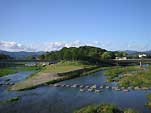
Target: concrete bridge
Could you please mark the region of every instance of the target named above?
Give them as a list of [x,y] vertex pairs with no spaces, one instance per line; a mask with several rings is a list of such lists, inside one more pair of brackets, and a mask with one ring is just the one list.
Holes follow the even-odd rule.
[[23,63],[30,62],[43,62],[56,63],[58,61],[46,60],[18,60],[13,59],[9,60],[0,60],[0,63],[10,63],[23,62]]
[[[130,59],[122,60],[112,59],[109,59],[105,60],[100,60],[101,62],[115,64],[122,64],[126,63],[124,64],[131,63],[141,63],[139,64],[146,63],[151,63],[151,59]],[[23,62],[24,63],[29,62],[33,62],[37,63],[40,62],[49,62],[50,64],[54,64],[58,62],[59,61],[45,60],[16,60],[12,59],[14,60],[0,60],[0,63],[12,63]]]

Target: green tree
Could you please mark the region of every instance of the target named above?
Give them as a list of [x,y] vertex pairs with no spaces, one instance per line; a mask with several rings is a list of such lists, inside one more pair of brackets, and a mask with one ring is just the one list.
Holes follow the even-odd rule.
[[114,57],[112,52],[104,52],[101,57],[103,59],[112,59]]

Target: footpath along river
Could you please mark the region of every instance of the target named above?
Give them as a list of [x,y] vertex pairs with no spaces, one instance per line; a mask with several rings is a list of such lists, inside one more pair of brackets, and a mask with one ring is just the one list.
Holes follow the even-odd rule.
[[[71,113],[75,110],[89,104],[110,103],[111,103],[115,104],[121,108],[131,108],[135,109],[141,113],[151,113],[151,109],[150,109],[145,106],[144,106],[147,101],[146,96],[151,91],[149,90],[143,91],[145,90],[132,90],[128,92],[118,91],[113,90],[108,88],[102,89],[101,88],[102,92],[98,93],[85,91],[81,92],[79,87],[75,88],[71,87],[55,87],[52,85],[46,86],[42,86],[38,88],[30,90],[22,91],[7,91],[7,87],[12,83],[23,80],[24,79],[34,72],[20,72],[18,73],[9,75],[4,77],[0,77],[0,83],[4,84],[5,83],[7,85],[1,85],[0,88],[0,100],[6,100],[13,97],[19,96],[20,98],[18,101],[0,105],[0,113]],[[70,85],[77,84],[85,86],[91,86],[95,84],[97,87],[102,85],[113,86],[117,84],[115,83],[105,83],[106,77],[102,75],[104,74],[100,71],[90,75],[68,80],[59,83],[57,84],[67,85],[72,86]]]

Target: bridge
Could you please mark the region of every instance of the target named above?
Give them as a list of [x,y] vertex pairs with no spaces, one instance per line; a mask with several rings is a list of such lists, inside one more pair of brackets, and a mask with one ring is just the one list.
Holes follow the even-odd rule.
[[[151,63],[151,59],[128,59],[124,60],[112,59],[108,59],[104,60],[100,60],[101,62],[115,64],[122,64],[126,63],[124,64],[133,63],[140,63],[140,65],[143,63]],[[31,62],[36,62],[34,63],[42,62],[46,62],[50,64],[54,64],[58,62],[59,61],[45,60],[18,60],[12,59],[10,60],[0,60],[0,63],[11,63],[24,62],[22,63]]]
[[58,61],[46,60],[19,60],[11,59],[9,60],[0,60],[0,63],[7,63],[20,62],[25,62],[23,63],[30,62],[43,62],[56,63]]

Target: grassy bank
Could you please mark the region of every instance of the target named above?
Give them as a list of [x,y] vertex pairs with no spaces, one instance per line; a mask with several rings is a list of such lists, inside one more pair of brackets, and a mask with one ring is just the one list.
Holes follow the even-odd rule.
[[34,74],[33,74],[25,80],[18,83],[17,83],[10,88],[10,90],[20,90],[31,89],[36,87],[40,85],[46,84],[50,84],[65,80],[81,76],[92,73],[92,72],[97,71],[98,67],[93,65],[84,65],[79,62],[62,62],[60,63],[47,66],[40,71]]
[[21,71],[26,71],[39,70],[42,68],[40,67],[33,66],[31,67],[19,67],[13,68],[9,67],[5,68],[0,68],[0,77],[5,76],[9,74],[13,74],[18,72]]
[[107,80],[110,82],[115,81],[117,81],[119,86],[124,87],[135,87],[146,88],[150,88],[151,86],[151,69],[150,65],[148,68],[142,68],[138,66],[131,66],[127,67],[119,67],[111,68],[107,70],[106,70],[104,74],[107,76]]
[[5,104],[18,101],[20,98],[21,97],[14,97],[7,100],[1,101],[0,100],[0,104]]
[[90,105],[80,109],[74,112],[75,113],[137,113],[135,110],[131,109],[125,109],[123,110],[114,105],[110,104],[102,104],[98,105]]
[[0,77],[10,74],[13,74],[17,72],[17,71],[11,68],[0,68]]
[[146,104],[147,107],[151,108],[151,93],[147,94],[146,96],[148,100],[148,102]]

